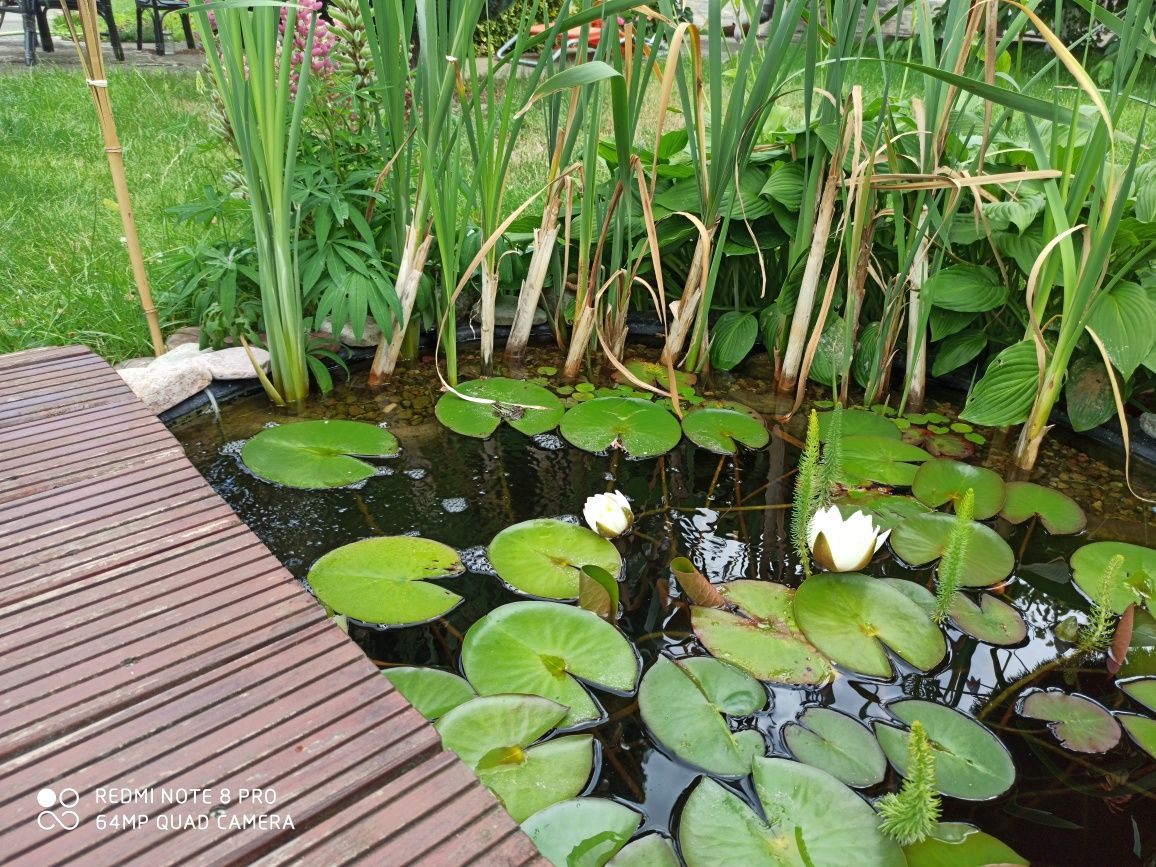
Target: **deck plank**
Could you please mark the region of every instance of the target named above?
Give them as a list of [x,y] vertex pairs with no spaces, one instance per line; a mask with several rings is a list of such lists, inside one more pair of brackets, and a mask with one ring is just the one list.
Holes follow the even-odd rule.
[[[84,347],[57,347],[0,356],[0,634],[0,858],[10,864],[151,864],[347,863],[358,858],[380,864],[545,864],[524,834],[458,758],[442,750],[435,730],[413,710],[196,472],[171,434],[133,397],[114,370]],[[45,787],[76,790],[79,825],[68,832],[43,814],[36,795]],[[215,805],[163,802],[163,788],[212,789],[219,794]],[[220,804],[220,790],[272,789],[275,803]],[[109,789],[152,792],[153,802],[108,803]],[[145,817],[129,830],[98,827],[97,815]]]

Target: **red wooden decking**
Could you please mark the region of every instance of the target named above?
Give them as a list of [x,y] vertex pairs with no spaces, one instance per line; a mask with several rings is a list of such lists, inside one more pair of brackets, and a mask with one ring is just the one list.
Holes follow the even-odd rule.
[[[387,682],[196,472],[171,434],[137,401],[107,364],[83,347],[35,350],[0,357],[0,862],[46,865],[289,863],[336,864],[357,860],[380,865],[518,865],[541,861],[531,843],[458,759],[442,751],[436,733]],[[258,790],[273,804],[238,799],[243,790]],[[49,788],[61,802],[45,810],[37,799]]]

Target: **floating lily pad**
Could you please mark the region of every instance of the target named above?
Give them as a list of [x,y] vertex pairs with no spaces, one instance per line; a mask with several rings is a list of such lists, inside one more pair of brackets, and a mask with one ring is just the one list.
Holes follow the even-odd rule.
[[642,822],[642,815],[623,805],[604,798],[578,798],[557,803],[534,815],[522,823],[522,829],[536,845],[540,853],[556,867],[602,867],[623,848]]
[[997,514],[1004,505],[1005,497],[1005,484],[1002,478],[992,470],[945,458],[938,458],[925,462],[919,469],[912,483],[912,492],[917,499],[935,509],[947,502],[956,503],[961,501],[968,490],[973,488],[975,495],[974,517],[978,520],[989,518]]
[[757,758],[753,770],[755,792],[767,817],[765,822],[740,797],[706,777],[698,783],[685,804],[679,823],[679,843],[688,867],[706,867],[723,863],[741,865],[814,865],[818,867],[859,864],[875,867],[906,867],[901,848],[882,834],[876,813],[861,797],[825,771],[783,758]]
[[594,766],[594,739],[588,735],[574,735],[557,738],[535,746],[530,746],[565,718],[568,708],[547,699],[531,695],[492,695],[473,699],[448,712],[436,725],[444,746],[457,754],[498,798],[514,820],[520,822],[548,806],[577,796],[585,787]]
[[866,725],[847,715],[829,708],[812,706],[805,709],[798,719],[783,726],[781,730],[786,746],[797,760],[826,771],[844,784],[855,787],[867,787],[883,781],[886,770],[886,759],[874,735]]
[[1118,744],[1121,736],[1120,728],[1113,716],[1097,702],[1080,695],[1068,694],[1056,689],[1036,689],[1027,691],[1017,702],[1017,712],[1024,717],[1048,722],[1049,728],[1063,747],[1076,752],[1096,754],[1107,752]]
[[1048,532],[1059,535],[1078,533],[1086,527],[1087,520],[1084,512],[1074,500],[1057,490],[1030,482],[1007,482],[1006,486],[1006,498],[1000,516],[1014,524],[1021,523],[1034,515],[1038,515],[1042,524]]
[[844,517],[848,517],[853,511],[861,510],[872,514],[876,524],[885,529],[893,529],[911,518],[930,513],[931,509],[912,497],[883,493],[876,490],[851,490],[835,501]]
[[558,603],[525,601],[502,605],[472,624],[465,637],[462,652],[462,667],[468,680],[480,694],[525,693],[549,698],[571,708],[563,724],[567,727],[600,718],[601,710],[578,680],[625,695],[634,691],[639,673],[639,659],[633,647],[619,630],[590,612]]
[[1107,541],[1091,543],[1083,546],[1073,554],[1070,561],[1073,572],[1073,581],[1089,599],[1099,601],[1101,580],[1108,562],[1116,555],[1124,556],[1124,562],[1116,572],[1108,594],[1108,602],[1115,613],[1120,614],[1132,603],[1144,608],[1156,592],[1156,550],[1128,543]]
[[[883,415],[862,409],[845,409],[842,414],[842,433],[843,437],[860,436],[881,437],[898,441],[901,433],[894,423]],[[820,411],[817,415],[821,441],[826,442],[833,413]]]
[[637,398],[617,397],[599,397],[580,404],[567,411],[560,424],[561,433],[572,445],[590,452],[599,452],[613,447],[620,448],[634,458],[649,458],[664,454],[678,444],[683,432],[677,419],[661,406]]
[[1116,682],[1119,688],[1136,701],[1142,704],[1151,711],[1156,712],[1156,677],[1139,677]]
[[[974,521],[970,526],[971,535],[963,561],[961,584],[966,587],[984,587],[1006,579],[1014,567],[1014,555],[1007,543],[991,527]],[[913,566],[922,566],[939,558],[945,552],[955,516],[944,513],[929,513],[901,523],[893,531],[889,539],[892,549],[902,560]]]
[[738,580],[718,588],[726,600],[736,606],[741,613],[703,607],[691,607],[692,625],[697,637],[713,656],[744,670],[760,680],[771,682],[804,685],[820,684],[829,679],[832,673],[827,661],[806,639],[796,624],[792,608],[793,591],[782,585],[766,581]]
[[925,449],[931,456],[959,459],[967,459],[975,454],[975,445],[960,434],[948,431],[940,426],[931,425],[926,428],[912,425],[903,432],[903,441]]
[[608,863],[610,867],[680,867],[681,863],[669,839],[657,833],[651,833],[629,843]]
[[760,415],[753,410],[741,404],[723,401],[705,403],[685,414],[682,424],[683,431],[694,444],[718,454],[733,454],[737,452],[740,444],[752,449],[763,448],[769,440],[769,433]]
[[975,867],[983,865],[1028,865],[1029,862],[1001,841],[969,824],[953,822],[940,822],[925,840],[903,847],[908,867]]
[[241,456],[244,465],[255,475],[264,480],[296,488],[311,489],[337,488],[360,482],[377,474],[377,468],[359,458],[368,457],[388,457],[398,454],[399,444],[394,434],[375,425],[362,422],[339,420],[319,420],[282,424],[263,430],[249,440],[242,449]]
[[952,621],[960,630],[985,643],[1000,646],[1018,645],[1026,638],[1027,628],[1022,616],[1017,609],[989,594],[982,594],[978,605],[965,593],[956,593],[949,608],[949,615]]
[[1135,744],[1153,758],[1156,759],[1156,719],[1129,713],[1119,713],[1117,718]]
[[[655,385],[665,390],[669,390],[669,372],[667,367],[661,363],[639,360],[626,362],[625,367],[640,381],[648,385]],[[682,371],[674,369],[675,387],[680,390],[684,388],[693,386],[697,380],[697,375],[693,373]],[[614,380],[621,383],[631,384],[630,380],[616,369],[611,375]]]
[[399,626],[423,623],[445,615],[463,601],[460,596],[436,584],[428,583],[428,579],[451,577],[462,573],[466,570],[454,548],[431,540],[408,536],[390,536],[363,540],[340,547],[322,556],[310,570],[306,580],[315,595],[327,607],[337,613],[370,625]]
[[[873,482],[887,485],[910,486],[917,472],[917,463],[930,460],[931,456],[922,449],[899,440],[878,436],[843,436],[840,469],[837,481],[848,486],[864,486]],[[883,418],[883,422],[894,427],[891,422]],[[869,413],[873,417],[879,417]]]
[[466,680],[457,675],[439,669],[419,667],[396,667],[382,672],[383,676],[392,683],[407,701],[427,720],[436,720],[458,706],[474,698],[476,693]]
[[858,573],[824,573],[807,578],[795,593],[794,610],[798,624],[806,638],[823,654],[848,669],[874,677],[891,677],[893,671],[887,648],[918,669],[926,671],[938,664],[946,653],[946,645],[941,631],[924,610],[901,591],[878,580]]
[[[967,800],[986,800],[1000,795],[1013,784],[1016,771],[1008,750],[994,734],[974,719],[954,709],[931,702],[915,699],[901,699],[887,704],[887,710],[895,717],[908,725],[918,720],[923,724],[935,754],[937,783],[942,794]],[[877,738],[889,760],[899,773],[906,775],[909,732],[877,721],[875,727]]]
[[748,775],[754,757],[764,755],[767,748],[762,734],[755,729],[733,733],[721,714],[746,717],[765,706],[768,698],[764,687],[743,671],[711,658],[693,658],[678,663],[661,656],[643,677],[639,688],[638,703],[643,721],[659,744],[685,761],[718,776],[737,778]]
[[559,599],[573,599],[579,596],[579,573],[584,565],[594,565],[617,577],[621,569],[621,557],[613,543],[587,528],[555,519],[535,519],[513,525],[498,533],[490,544],[487,553],[491,564],[499,577],[517,591],[544,598]]
[[527,436],[532,436],[553,430],[559,423],[565,410],[559,398],[547,388],[530,382],[500,377],[460,383],[455,390],[469,398],[479,398],[478,402],[466,399],[453,392],[444,393],[435,405],[435,415],[441,424],[459,434],[484,439],[492,435],[503,421]]

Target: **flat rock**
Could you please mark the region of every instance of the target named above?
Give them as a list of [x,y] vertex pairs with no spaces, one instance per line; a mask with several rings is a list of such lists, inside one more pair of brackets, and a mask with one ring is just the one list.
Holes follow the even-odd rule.
[[193,344],[199,346],[201,335],[201,328],[193,326],[187,326],[178,329],[170,334],[165,340],[165,346],[167,350],[172,350],[184,345]]
[[162,363],[159,359],[146,367],[125,369],[117,371],[129,387],[151,412],[158,414],[174,406],[208,386],[213,378],[204,360],[198,357],[179,362]]
[[1144,433],[1150,437],[1156,438],[1156,414],[1145,412],[1139,416],[1139,426]]
[[[213,380],[241,380],[254,378],[256,374],[248,353],[244,347],[233,347],[209,353],[203,357]],[[270,356],[266,350],[253,346],[249,351],[264,371],[268,371]]]
[[[367,316],[361,339],[356,338],[348,321],[343,327],[339,336],[340,343],[350,348],[364,348],[377,346],[380,341],[382,334],[381,330],[372,316]],[[332,320],[328,317],[320,326],[319,331],[326,336],[332,336],[333,332]]]
[[154,361],[155,357],[139,357],[124,360],[114,365],[114,369],[118,370],[133,369],[146,367]]

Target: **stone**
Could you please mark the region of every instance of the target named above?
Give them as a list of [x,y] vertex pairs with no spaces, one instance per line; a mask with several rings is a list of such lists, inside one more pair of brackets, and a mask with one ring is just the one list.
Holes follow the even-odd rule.
[[268,372],[270,357],[266,350],[252,346],[248,351],[243,347],[234,347],[208,353],[204,358],[212,378],[216,380],[240,380],[256,378],[256,374],[248,352],[252,352],[253,357],[264,371]]
[[139,357],[124,360],[114,365],[114,369],[118,370],[133,369],[146,367],[154,361],[155,357]]
[[1143,412],[1140,416],[1139,421],[1139,425],[1141,429],[1147,436],[1156,438],[1156,414],[1147,412]]
[[121,369],[119,374],[133,392],[152,413],[158,414],[174,406],[208,386],[213,378],[204,360],[198,357],[179,362],[161,363],[160,359],[143,368]]
[[[376,347],[380,341],[382,333],[372,316],[367,316],[361,339],[359,340],[355,337],[351,326],[348,322],[344,325],[339,336],[340,342],[347,347],[356,348]],[[319,328],[320,333],[330,337],[334,333],[331,318],[326,318]]]
[[205,357],[212,350],[201,350],[197,343],[185,343],[175,347],[153,361],[150,366],[158,365],[165,366],[174,365],[172,366],[183,365],[198,359],[202,364]]
[[193,344],[199,346],[201,335],[201,328],[193,326],[187,326],[178,329],[170,334],[165,341],[166,350],[172,350],[184,345]]

